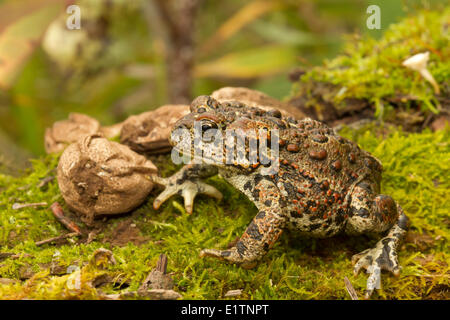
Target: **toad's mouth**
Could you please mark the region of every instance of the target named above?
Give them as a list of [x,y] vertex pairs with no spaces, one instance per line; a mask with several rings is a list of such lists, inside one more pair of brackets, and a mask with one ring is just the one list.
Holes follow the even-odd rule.
[[225,154],[221,151],[223,155],[214,157],[207,152],[206,153],[201,149],[196,149],[201,151],[196,152],[194,146],[189,146],[189,152],[187,150],[188,148],[183,148],[177,144],[172,147],[172,161],[175,163],[179,163],[179,161],[174,161],[174,155],[180,158],[183,158],[183,162],[186,164],[193,162],[196,163],[201,163],[214,165],[219,166],[227,166]]
[[[177,164],[185,163],[184,164],[192,163],[212,165],[223,168],[228,166],[232,166],[243,169],[256,169],[261,165],[266,168],[267,174],[273,175],[278,173],[279,165],[279,160],[278,156],[273,159],[266,158],[262,162],[259,155],[252,161],[249,160],[249,153],[244,153],[241,157],[237,157],[237,152],[230,155],[223,151],[222,155],[218,156],[215,154],[212,156],[202,150],[199,152],[194,152],[194,146],[190,145],[189,148],[184,149],[175,144],[172,151],[172,161]],[[182,159],[182,162],[178,161],[174,161],[173,154],[178,154],[177,159]]]

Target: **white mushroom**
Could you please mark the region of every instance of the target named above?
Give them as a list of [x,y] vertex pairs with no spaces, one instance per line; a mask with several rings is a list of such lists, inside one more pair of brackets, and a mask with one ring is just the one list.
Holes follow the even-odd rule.
[[440,94],[440,90],[438,85],[434,78],[427,68],[427,63],[429,59],[429,53],[428,51],[426,52],[417,54],[403,61],[402,65],[408,68],[419,72],[422,76],[424,78],[431,83],[433,87],[436,94]]

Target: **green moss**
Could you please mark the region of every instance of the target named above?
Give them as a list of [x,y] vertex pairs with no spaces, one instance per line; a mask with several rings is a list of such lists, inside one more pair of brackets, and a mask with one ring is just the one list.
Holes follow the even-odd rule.
[[294,86],[292,92],[292,98],[301,96],[308,97],[307,107],[313,107],[320,114],[323,108],[323,101],[331,103],[338,109],[347,109],[354,99],[360,99],[375,107],[379,116],[388,115],[396,106],[401,105],[407,109],[412,108],[427,111],[437,112],[441,105],[439,100],[434,94],[432,86],[416,72],[402,66],[402,62],[414,54],[429,51],[431,56],[427,67],[440,86],[442,98],[450,95],[450,89],[448,81],[450,77],[450,39],[449,34],[450,8],[440,11],[422,11],[397,23],[390,26],[379,41],[369,37],[362,39],[349,39],[342,54],[331,60],[325,61],[324,65],[312,69],[302,76]]
[[[345,236],[321,240],[301,239],[290,233],[284,234],[272,250],[254,270],[247,270],[212,259],[202,259],[198,257],[200,249],[211,247],[223,248],[241,234],[257,211],[254,205],[226,182],[217,177],[207,180],[225,194],[221,203],[200,195],[196,200],[193,215],[184,214],[181,197],[173,197],[157,211],[152,208],[152,203],[159,190],[152,192],[147,202],[130,214],[108,219],[96,240],[88,244],[79,242],[76,238],[62,245],[49,244],[37,247],[34,242],[67,232],[54,218],[48,208],[32,208],[12,210],[12,203],[19,202],[59,201],[63,203],[55,180],[42,190],[36,186],[40,180],[53,173],[58,157],[51,156],[33,162],[33,169],[21,178],[0,175],[0,252],[11,252],[22,256],[0,260],[0,278],[20,279],[17,284],[0,285],[0,299],[22,298],[55,299],[79,298],[86,299],[102,298],[88,283],[100,275],[107,274],[129,284],[128,290],[136,290],[156,263],[159,254],[164,253],[169,257],[168,272],[173,274],[177,291],[186,299],[221,299],[229,289],[244,289],[241,298],[258,299],[349,299],[343,280],[346,275],[359,294],[363,295],[367,277],[364,273],[356,277],[352,275],[351,256],[374,245],[377,240],[362,236],[353,238]],[[373,299],[443,299],[448,286],[450,253],[448,249],[449,231],[449,184],[450,130],[409,134],[394,130],[387,132],[374,127],[353,131],[345,128],[342,134],[359,143],[361,147],[371,152],[382,161],[385,169],[381,191],[392,196],[403,206],[412,223],[407,239],[401,250],[399,259],[403,269],[399,279],[387,273],[382,277],[383,290],[375,293]],[[138,246],[131,242],[122,247],[113,245],[110,240],[118,224],[124,221],[132,221],[146,241]],[[102,247],[112,250],[117,263],[102,270],[90,267],[88,263],[96,249]],[[63,267],[79,267],[83,285],[79,291],[70,290],[67,285],[73,274],[50,275],[51,265],[56,264]],[[178,169],[168,161],[168,155],[152,158],[164,176],[170,175]],[[121,293],[120,285],[110,283],[100,289],[106,293]],[[31,279],[23,280],[25,271],[36,273]]]

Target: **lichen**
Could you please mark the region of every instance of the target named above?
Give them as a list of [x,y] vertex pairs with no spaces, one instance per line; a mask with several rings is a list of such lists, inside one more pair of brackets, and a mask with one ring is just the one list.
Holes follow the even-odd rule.
[[[94,241],[86,244],[86,239],[74,238],[62,243],[37,246],[34,242],[68,232],[55,219],[48,207],[13,210],[11,205],[16,202],[60,202],[68,213],[55,180],[42,189],[38,187],[40,180],[54,173],[59,156],[48,156],[33,162],[33,168],[19,179],[0,174],[0,252],[8,252],[18,255],[0,261],[0,278],[17,279],[17,283],[0,285],[0,299],[102,299],[106,294],[137,290],[147,275],[155,266],[160,253],[168,255],[168,271],[173,277],[176,291],[180,292],[184,299],[221,299],[229,289],[243,289],[243,294],[237,299],[349,299],[344,283],[344,277],[348,277],[361,298],[363,296],[367,275],[363,273],[357,276],[352,273],[351,256],[374,245],[377,239],[364,236],[356,237],[341,236],[330,239],[301,239],[291,232],[285,233],[255,269],[247,270],[212,259],[201,259],[198,255],[202,248],[224,248],[243,232],[257,211],[248,199],[219,177],[207,179],[225,195],[221,203],[201,195],[196,199],[193,215],[187,215],[182,208],[182,197],[173,197],[157,211],[153,209],[152,202],[160,190],[155,189],[144,204],[131,213],[101,221],[102,228]],[[450,219],[449,186],[450,128],[435,132],[425,131],[421,133],[407,134],[399,130],[370,126],[356,131],[346,128],[341,133],[378,157],[384,165],[382,192],[390,195],[400,203],[411,220],[412,225],[405,242],[400,251],[399,259],[403,269],[399,278],[383,272],[382,282],[383,289],[375,292],[372,299],[448,299],[450,254],[448,248]],[[113,245],[110,240],[124,221],[132,222],[144,241],[130,242],[123,246]],[[109,265],[103,270],[90,267],[89,262],[94,252],[101,247],[111,250],[117,263]],[[71,266],[73,271],[79,268],[83,285],[79,291],[69,291],[67,283],[74,274],[52,274],[51,264],[57,263],[64,270]],[[163,176],[168,176],[180,168],[171,164],[169,155],[151,157]],[[110,282],[99,288],[89,284],[103,273],[120,282]]]

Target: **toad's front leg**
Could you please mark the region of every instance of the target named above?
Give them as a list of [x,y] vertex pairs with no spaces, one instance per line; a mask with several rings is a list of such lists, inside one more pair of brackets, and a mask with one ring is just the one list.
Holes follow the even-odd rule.
[[379,241],[374,248],[368,249],[352,257],[352,262],[354,265],[354,273],[358,274],[361,269],[366,269],[370,275],[367,281],[366,293],[365,298],[368,299],[372,294],[374,290],[380,288],[381,284],[381,271],[384,270],[391,272],[397,277],[400,273],[400,267],[398,261],[398,248],[407,231],[409,221],[402,208],[391,197],[384,195],[377,195],[371,202],[372,196],[371,190],[365,184],[356,187],[353,199],[351,205],[351,209],[353,214],[349,222],[348,227],[353,231],[358,231],[361,233],[372,231],[382,231],[388,229],[388,234]]
[[[407,230],[408,218],[401,212],[398,222],[390,229],[387,235],[378,242],[374,248],[366,250],[352,257],[352,262],[354,265],[354,272],[356,276],[363,267],[370,275],[367,281],[367,284],[365,298],[368,299],[372,295],[373,291],[381,286],[381,271],[386,270],[391,272],[396,276],[400,276],[400,267],[398,261],[398,247],[405,235]],[[401,207],[399,206],[399,211],[402,211]]]
[[254,200],[257,205],[259,212],[248,226],[244,233],[233,248],[227,250],[207,249],[202,250],[200,254],[201,257],[209,256],[235,263],[246,269],[253,268],[257,263],[269,250],[281,235],[285,224],[285,218],[282,212],[280,204],[280,194],[278,188],[272,183],[266,180],[262,180],[255,188],[252,193]]
[[172,196],[178,194],[184,198],[185,208],[187,213],[191,214],[193,210],[193,204],[195,196],[200,193],[208,195],[220,200],[222,199],[222,193],[215,188],[201,181],[200,179],[210,177],[217,174],[217,168],[211,165],[195,164],[187,164],[175,174],[168,178],[163,178],[155,175],[151,177],[152,181],[157,184],[164,186],[165,190],[155,199],[153,205],[155,209],[159,209],[160,205]]

